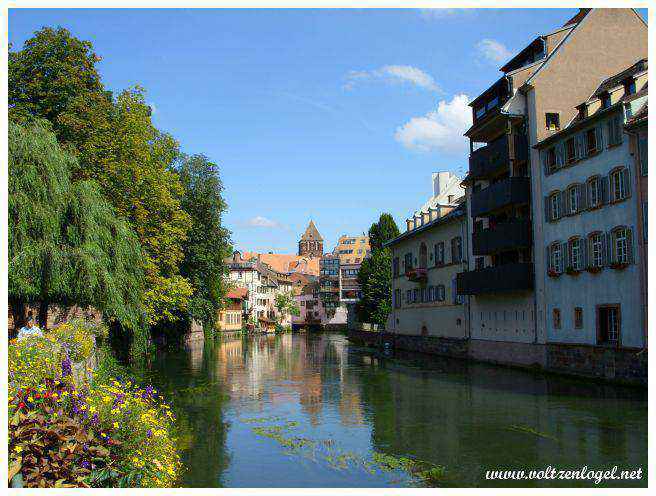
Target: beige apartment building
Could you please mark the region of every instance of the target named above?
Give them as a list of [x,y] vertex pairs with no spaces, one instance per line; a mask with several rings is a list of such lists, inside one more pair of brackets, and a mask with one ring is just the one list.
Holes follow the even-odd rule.
[[647,56],[647,25],[633,9],[580,9],[579,13],[561,27],[537,37],[501,68],[502,77],[472,101],[473,125],[465,134],[470,140],[469,174],[466,179],[469,239],[468,271],[458,276],[458,292],[469,296],[471,336],[470,353],[476,359],[524,365],[546,365],[545,255],[546,251],[543,232],[544,206],[539,155],[534,145],[561,129],[577,115],[576,105],[587,99],[603,80]]
[[[449,352],[449,340],[455,340],[460,349],[464,349],[462,341],[468,338],[467,312],[464,297],[457,294],[456,275],[464,270],[466,247],[466,207],[463,203],[440,216],[437,210],[430,210],[430,216],[420,225],[410,226],[407,231],[385,244],[392,250],[392,310],[385,330],[400,335],[441,338],[442,352]],[[415,348],[411,343],[405,343],[406,348]]]
[[370,253],[369,237],[365,235],[357,236],[352,236],[342,235],[338,240],[337,245],[333,251],[333,254],[338,255],[340,260],[340,264],[360,264]]

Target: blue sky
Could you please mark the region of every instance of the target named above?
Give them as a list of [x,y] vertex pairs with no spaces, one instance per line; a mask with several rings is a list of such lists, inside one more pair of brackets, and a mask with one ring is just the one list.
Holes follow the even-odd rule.
[[146,88],[157,126],[177,137],[184,153],[203,153],[219,164],[229,210],[224,219],[237,248],[248,250],[295,253],[297,240],[311,217],[324,237],[326,250],[331,250],[340,234],[357,234],[367,230],[383,211],[392,213],[402,230],[405,218],[431,196],[430,172],[448,169],[462,176],[467,170],[467,143],[461,135],[470,117],[467,102],[500,77],[499,66],[539,34],[553,30],[571,17],[577,9],[385,10],[195,10],[10,9],[9,40],[17,48],[41,26],[63,26],[82,39],[90,40],[103,60],[98,64],[106,87],[116,91],[138,84]]

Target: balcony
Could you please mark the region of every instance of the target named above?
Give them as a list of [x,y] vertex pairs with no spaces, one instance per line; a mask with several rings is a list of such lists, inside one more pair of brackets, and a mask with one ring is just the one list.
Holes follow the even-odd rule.
[[531,223],[527,220],[515,220],[515,221],[499,223],[481,231],[472,233],[472,240],[473,254],[477,256],[488,255],[497,252],[517,248],[525,248],[530,246],[531,242]]
[[479,270],[464,272],[457,274],[457,293],[463,295],[476,295],[512,291],[523,291],[533,289],[534,283],[534,269],[532,263],[513,263],[492,267],[490,267]]
[[427,280],[427,268],[414,268],[406,271],[406,276],[409,281],[416,282],[423,282]]
[[471,213],[472,217],[479,217],[505,206],[515,204],[524,204],[529,202],[530,196],[530,179],[525,177],[511,177],[493,184],[484,189],[472,194],[471,205]]
[[472,152],[469,158],[469,167],[470,177],[475,178],[487,177],[509,163],[509,142],[508,135],[504,135],[489,144]]

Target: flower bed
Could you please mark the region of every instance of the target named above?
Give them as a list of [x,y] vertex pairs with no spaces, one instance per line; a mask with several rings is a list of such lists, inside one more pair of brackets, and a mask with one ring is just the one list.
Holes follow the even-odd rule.
[[10,478],[22,479],[22,484],[28,487],[169,487],[175,485],[181,466],[174,435],[174,417],[169,407],[152,387],[141,388],[130,380],[109,377],[101,364],[98,373],[83,365],[94,355],[94,343],[99,329],[81,322],[73,322],[47,332],[45,336],[9,342],[9,428]]

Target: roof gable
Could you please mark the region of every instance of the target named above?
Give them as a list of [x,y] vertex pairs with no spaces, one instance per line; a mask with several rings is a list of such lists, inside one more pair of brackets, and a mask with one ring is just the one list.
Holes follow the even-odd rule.
[[301,241],[314,240],[319,241],[323,241],[323,239],[315,225],[311,219],[310,222],[301,238]]

